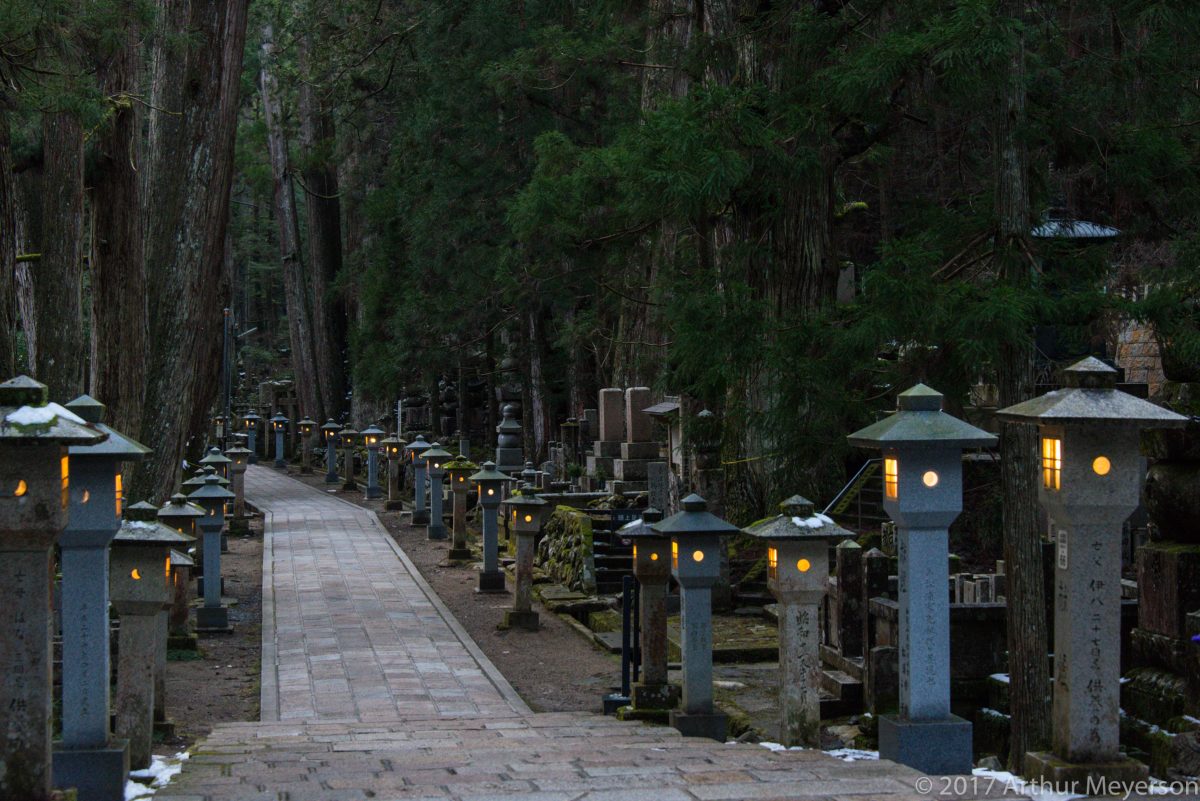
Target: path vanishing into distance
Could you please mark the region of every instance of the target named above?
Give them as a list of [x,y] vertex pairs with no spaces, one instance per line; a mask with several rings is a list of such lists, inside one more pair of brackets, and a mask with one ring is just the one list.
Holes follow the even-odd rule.
[[464,631],[372,512],[338,499],[262,466],[250,466],[246,476],[247,497],[264,515],[261,723],[221,724],[193,750],[180,775],[154,796],[157,801],[331,801],[440,799],[526,801],[705,801],[719,799],[836,799],[1017,798],[998,783],[987,792],[945,793],[940,781],[931,793],[917,792],[918,772],[886,761],[843,762],[816,750],[775,752],[754,744],[725,744],[682,736],[672,729],[620,721],[593,713],[533,713]]

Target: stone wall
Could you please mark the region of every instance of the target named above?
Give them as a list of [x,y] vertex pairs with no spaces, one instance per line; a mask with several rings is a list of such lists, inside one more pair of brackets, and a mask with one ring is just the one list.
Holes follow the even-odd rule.
[[593,594],[596,590],[596,580],[593,550],[592,522],[588,515],[566,506],[558,506],[544,528],[536,553],[536,565],[557,582],[579,592]]

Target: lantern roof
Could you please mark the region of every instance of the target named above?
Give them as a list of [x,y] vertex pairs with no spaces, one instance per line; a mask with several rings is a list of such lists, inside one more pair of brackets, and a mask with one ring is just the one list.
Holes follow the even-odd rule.
[[430,448],[431,444],[426,441],[423,434],[418,434],[405,448],[405,452],[413,452],[420,453]]
[[394,432],[389,434],[385,439],[381,440],[380,444],[386,446],[407,445],[406,441],[400,438]]
[[485,461],[478,472],[470,476],[468,479],[474,482],[482,482],[486,481],[495,482],[507,481],[511,480],[509,476],[496,470],[496,466],[494,462],[490,461]]
[[219,477],[214,474],[206,476],[201,487],[189,495],[189,499],[202,501],[209,500],[228,500],[236,498],[235,494],[225,489],[221,486]]
[[738,533],[739,528],[707,511],[707,501],[694,492],[682,500],[682,511],[649,526],[652,530],[662,535],[673,537],[712,534],[726,536]]
[[651,506],[642,511],[641,517],[623,525],[618,531],[618,535],[623,538],[634,539],[647,539],[651,538],[662,539],[664,535],[651,529],[652,524],[662,521],[663,517],[662,511]]
[[478,470],[479,466],[469,460],[460,453],[452,460],[442,465],[449,471],[461,471]]
[[143,500],[126,506],[124,512],[124,518],[129,520],[152,521],[157,519],[158,508],[146,501]]
[[205,475],[203,470],[197,470],[192,477],[185,481],[181,482],[181,487],[197,487],[202,486],[205,482]]
[[317,422],[313,420],[306,415],[302,419],[298,421],[298,425],[303,426],[315,426]]
[[453,457],[450,453],[441,448],[440,443],[435,442],[431,444],[427,450],[420,454],[424,458],[432,458]]
[[202,465],[230,464],[232,460],[221,453],[220,449],[214,446],[209,449],[206,454],[198,463]]
[[85,419],[68,409],[56,403],[48,403],[47,386],[27,376],[18,376],[0,384],[0,441],[19,443],[41,440],[58,442],[71,445],[97,444],[105,440],[107,432],[88,426]]
[[503,501],[504,505],[520,509],[527,508],[535,508],[549,506],[548,502],[534,494],[526,495],[515,495],[510,496]]
[[195,563],[192,557],[184,551],[180,551],[172,548],[170,552],[171,563],[173,566],[186,567],[194,567]]
[[1188,418],[1124,392],[1116,389],[1117,370],[1094,357],[1087,357],[1062,371],[1065,387],[997,411],[999,419],[1016,422],[1125,424],[1164,427],[1181,427],[1187,423]]
[[249,449],[239,444],[225,450],[225,455],[234,454],[242,455],[252,453]]
[[883,448],[906,445],[935,444],[965,448],[995,446],[997,437],[942,411],[944,395],[923,384],[918,384],[898,395],[898,409],[888,416],[848,436],[849,444],[862,447]]
[[270,422],[277,424],[285,424],[291,421],[279,410],[270,418]]
[[337,423],[331,418],[326,421],[326,423],[321,426],[321,431],[332,431],[336,432],[341,430],[342,426]]
[[837,540],[854,537],[853,533],[839,526],[830,518],[822,513],[816,511],[813,502],[799,495],[794,495],[780,504],[781,514],[761,520],[745,528],[745,534],[773,541]]
[[358,436],[360,432],[356,430],[350,426],[345,426],[340,431],[340,435],[344,438],[352,438]]
[[243,416],[243,420],[260,420],[261,416],[252,408],[246,412]]
[[91,427],[108,435],[107,440],[93,445],[75,445],[70,447],[69,454],[73,456],[86,456],[107,457],[117,461],[142,461],[148,453],[152,453],[150,449],[104,424],[103,420],[106,409],[105,405],[85,393],[65,405],[65,407],[87,422]]
[[129,545],[157,545],[178,546],[193,542],[195,538],[181,533],[159,522],[150,520],[125,520],[113,540],[114,546]]
[[363,435],[369,435],[378,436],[388,433],[376,425],[373,424],[360,432]]
[[175,493],[170,500],[156,512],[159,519],[193,518],[204,516],[203,510],[188,502],[187,496],[182,493]]

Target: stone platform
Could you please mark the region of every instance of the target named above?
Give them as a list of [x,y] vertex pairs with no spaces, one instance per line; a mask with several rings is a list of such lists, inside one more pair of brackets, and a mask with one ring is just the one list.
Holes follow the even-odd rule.
[[[334,801],[425,799],[560,801],[696,801],[723,799],[866,799],[905,801],[924,798],[983,798],[984,794],[935,795],[916,792],[917,772],[885,761],[846,763],[816,751],[773,752],[759,746],[682,737],[672,729],[620,721],[588,713],[532,713],[454,619],[372,513],[258,466],[247,472],[247,493],[265,514],[263,622],[262,723],[223,724],[193,750],[180,775],[155,795],[156,801]],[[997,785],[990,797],[1015,798]]]

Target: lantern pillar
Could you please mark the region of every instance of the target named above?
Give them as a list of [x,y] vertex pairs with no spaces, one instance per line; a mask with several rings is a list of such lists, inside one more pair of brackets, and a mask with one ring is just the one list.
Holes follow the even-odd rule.
[[342,432],[343,458],[345,469],[345,478],[342,489],[348,492],[358,491],[358,487],[355,477],[354,448],[354,440],[358,433],[345,428]]
[[411,517],[411,522],[415,525],[428,524],[430,520],[430,514],[426,507],[426,470],[424,462],[418,457],[414,465],[414,506]]
[[505,591],[505,575],[499,568],[498,539],[498,512],[502,499],[502,489],[508,479],[505,475],[497,471],[495,463],[489,461],[484,463],[480,472],[470,478],[478,488],[480,504],[482,508],[481,523],[481,546],[483,554],[483,565],[479,575],[477,591],[483,593],[501,593]]
[[166,601],[166,582],[163,566],[165,559],[162,548],[150,546],[114,547],[111,562],[112,604],[120,620],[115,708],[116,734],[128,741],[130,766],[135,770],[150,767],[155,697],[155,675],[156,653],[159,646],[158,618]]
[[402,459],[388,455],[388,483],[387,500],[385,504],[385,510],[397,510],[402,508],[403,503],[401,499],[402,485],[402,475],[404,467]]
[[779,602],[780,729],[781,742],[786,745],[820,746],[820,634],[819,623],[820,605],[828,575],[828,547],[826,543],[781,542],[778,547],[776,573],[795,574],[803,566],[809,589],[785,589],[777,587],[781,582],[776,578],[774,593]]
[[378,462],[379,448],[378,444],[370,444],[367,446],[368,454],[368,469],[367,486],[365,492],[366,499],[376,499],[381,498],[383,494],[378,482]]
[[276,425],[275,430],[274,461],[274,467],[281,469],[286,469],[286,465],[284,441],[286,431],[284,425]]
[[532,609],[532,587],[534,556],[534,543],[536,532],[529,532],[519,530],[516,532],[515,585],[512,608],[504,612],[502,628],[519,628],[536,632],[540,626],[539,612]]
[[466,519],[467,509],[467,487],[456,482],[451,488],[453,501],[452,518],[452,546],[449,553],[449,559],[464,560],[471,558],[471,553],[467,543]]
[[649,528],[649,524],[662,520],[662,513],[656,509],[648,509],[643,512],[641,523],[630,524],[638,529],[638,535],[634,538],[634,573],[639,585],[641,680],[632,685],[630,695],[631,704],[634,710],[667,710],[675,708],[679,703],[680,688],[668,682],[668,655],[669,651],[667,598],[671,573],[671,542],[666,538],[655,534]]
[[[434,450],[442,451],[435,442],[430,450],[420,457],[426,464],[426,471],[429,477],[429,517],[427,525],[427,539],[432,540],[443,540],[448,539],[448,535],[443,518],[443,479],[445,475],[444,462],[436,462],[425,458]],[[445,456],[433,457],[440,459],[449,459],[449,454],[443,451]]]
[[199,504],[206,513],[198,522],[203,544],[203,587],[204,603],[196,611],[197,632],[203,634],[232,632],[228,617],[228,609],[222,605],[221,590],[222,583],[220,542],[224,526],[224,502],[233,495],[222,489],[215,475],[207,477],[205,485],[191,495],[191,500]]

